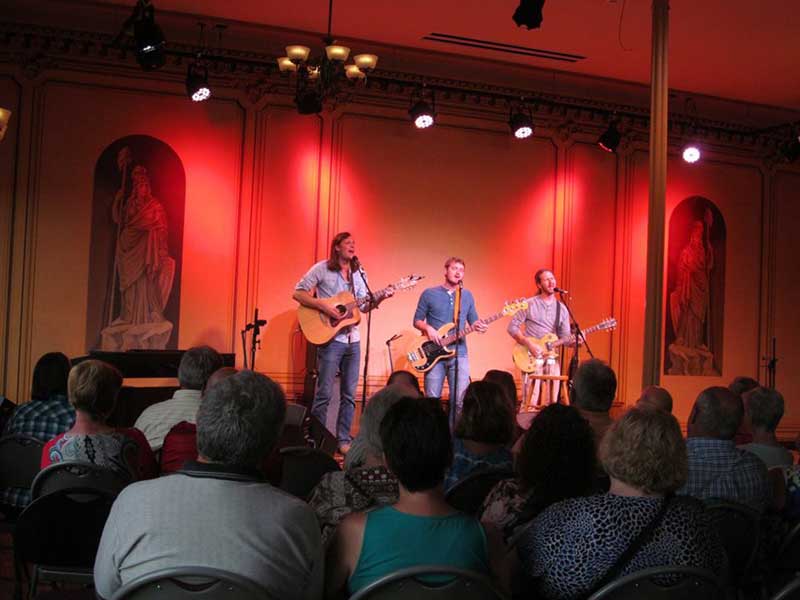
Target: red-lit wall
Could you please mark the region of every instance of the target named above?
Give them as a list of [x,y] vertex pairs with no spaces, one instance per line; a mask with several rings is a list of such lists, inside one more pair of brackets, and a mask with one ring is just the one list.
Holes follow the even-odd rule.
[[[373,286],[380,287],[410,272],[426,275],[419,289],[399,294],[373,314],[369,388],[378,388],[389,373],[388,338],[409,329],[420,290],[441,282],[444,258],[454,254],[466,260],[466,286],[473,291],[482,316],[501,310],[505,301],[534,293],[533,272],[544,265],[554,269],[584,327],[611,315],[621,324],[613,334],[599,333],[589,339],[596,355],[610,362],[619,375],[619,405],[631,404],[641,388],[648,180],[646,147],[634,143],[616,156],[603,152],[593,142],[596,134],[578,132],[567,136],[542,128],[532,140],[516,141],[497,117],[440,108],[440,123],[426,132],[412,129],[403,108],[352,102],[320,116],[298,116],[288,97],[270,96],[253,103],[232,90],[198,106],[188,102],[179,84],[96,74],[51,73],[29,81],[12,72],[0,77],[0,105],[15,108],[13,124],[0,148],[0,280],[10,291],[0,299],[0,333],[5,360],[0,365],[0,390],[15,400],[24,400],[33,362],[47,350],[83,355],[93,168],[100,152],[115,139],[132,134],[149,134],[169,144],[183,160],[187,183],[179,347],[205,342],[242,357],[239,332],[256,307],[269,320],[255,367],[280,381],[293,395],[301,392],[305,357],[291,294],[295,283],[313,262],[325,257],[330,238],[339,230],[351,230]],[[684,421],[698,390],[743,375],[764,377],[759,365],[771,331],[778,337],[778,386],[788,398],[784,432],[800,430],[800,409],[792,401],[800,392],[793,341],[800,332],[793,310],[800,294],[796,265],[799,173],[783,167],[771,170],[721,151],[691,167],[670,159],[667,213],[685,197],[702,194],[721,209],[727,225],[724,370],[721,377],[663,377],[676,398],[676,414]],[[505,319],[469,339],[472,377],[481,377],[489,368],[512,369]]]

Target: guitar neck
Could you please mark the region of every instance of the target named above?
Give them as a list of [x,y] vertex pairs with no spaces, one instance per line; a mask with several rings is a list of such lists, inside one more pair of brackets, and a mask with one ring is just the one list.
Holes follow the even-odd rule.
[[[455,333],[449,335],[442,339],[443,345],[448,345],[458,340],[475,331],[476,331],[474,325],[467,325],[465,328]],[[504,316],[504,313],[501,311],[481,320],[485,324],[489,324]]]
[[[349,310],[355,307],[360,307],[371,300],[369,295],[365,295],[357,298],[353,301],[346,304],[345,307]],[[390,287],[386,287],[377,291],[378,292],[373,293],[372,298],[373,302],[378,302],[382,300]]]
[[[551,344],[551,347],[555,348],[566,344],[570,344],[575,342],[575,336],[571,334],[568,338],[564,339],[559,339]],[[582,330],[583,337],[588,334],[601,329],[599,324],[587,328]]]

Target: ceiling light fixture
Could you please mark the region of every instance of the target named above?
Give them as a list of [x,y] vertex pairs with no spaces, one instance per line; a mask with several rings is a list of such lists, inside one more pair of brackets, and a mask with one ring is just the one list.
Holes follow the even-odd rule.
[[689,143],[683,147],[682,152],[682,157],[684,161],[690,164],[693,164],[699,161],[702,155],[700,147],[695,143]]
[[429,104],[425,99],[425,87],[424,86],[414,92],[411,99],[412,105],[408,112],[411,119],[417,129],[426,129],[435,124],[435,98],[432,91],[430,95],[431,102]]
[[277,59],[279,70],[283,73],[296,75],[296,83],[295,102],[300,114],[312,114],[320,112],[325,101],[330,98],[335,98],[339,92],[341,83],[346,79],[354,83],[365,80],[368,73],[372,72],[377,64],[378,56],[373,54],[358,54],[353,57],[353,63],[345,65],[350,53],[350,48],[336,43],[331,34],[333,0],[329,0],[329,7],[327,35],[323,39],[325,43],[324,53],[316,60],[310,58],[311,48],[301,45],[286,45],[286,56]]
[[204,101],[210,98],[211,94],[211,89],[208,80],[208,69],[205,65],[201,63],[199,57],[197,61],[189,66],[187,75],[186,84],[187,94],[193,101],[198,102]]
[[529,108],[527,114],[521,109],[517,108],[515,111],[512,106],[509,119],[509,126],[513,134],[516,139],[524,139],[532,136],[534,132],[534,124],[532,116]]
[[530,30],[539,28],[543,20],[543,16],[542,11],[545,0],[521,0],[519,6],[515,11],[512,18],[518,27],[525,27]]
[[617,121],[613,119],[609,122],[607,129],[602,133],[597,142],[600,147],[604,150],[611,153],[615,153],[621,141],[621,135],[617,128]]

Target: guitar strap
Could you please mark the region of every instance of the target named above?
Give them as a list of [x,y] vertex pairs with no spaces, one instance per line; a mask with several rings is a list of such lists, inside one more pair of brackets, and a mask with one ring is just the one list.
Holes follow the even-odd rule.
[[554,332],[557,336],[558,334],[558,328],[560,323],[561,307],[561,302],[558,300],[556,300],[557,304],[556,316],[553,334]]

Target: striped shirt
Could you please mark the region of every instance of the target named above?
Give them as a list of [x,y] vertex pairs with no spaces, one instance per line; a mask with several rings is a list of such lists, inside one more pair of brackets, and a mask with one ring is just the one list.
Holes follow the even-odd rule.
[[145,409],[136,421],[134,427],[144,433],[147,440],[154,452],[160,450],[163,445],[165,437],[172,427],[183,420],[192,423],[196,423],[196,416],[200,403],[202,394],[200,390],[179,389],[175,391],[171,399],[152,405]]

